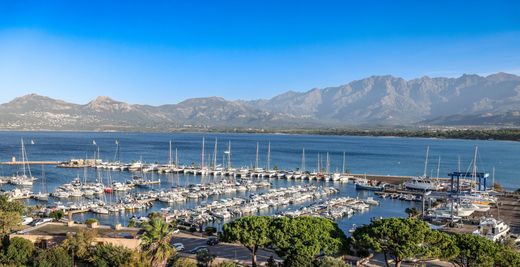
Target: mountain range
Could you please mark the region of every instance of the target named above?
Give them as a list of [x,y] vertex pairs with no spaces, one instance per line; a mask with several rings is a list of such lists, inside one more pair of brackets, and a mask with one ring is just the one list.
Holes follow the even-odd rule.
[[466,74],[457,78],[425,77],[409,80],[392,76],[373,76],[336,87],[317,88],[304,92],[289,91],[269,99],[231,101],[218,97],[196,98],[188,99],[179,103],[156,106],[131,104],[114,100],[104,96],[99,97],[86,104],[75,104],[34,94],[22,96],[0,106],[0,129],[27,130],[163,130],[182,128],[241,128],[274,129],[367,126],[465,125],[488,126],[520,126],[520,76],[503,73],[497,73],[488,76],[470,75]]

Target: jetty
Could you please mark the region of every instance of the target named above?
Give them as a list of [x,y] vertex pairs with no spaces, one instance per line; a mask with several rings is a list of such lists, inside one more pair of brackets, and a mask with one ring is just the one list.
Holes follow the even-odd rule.
[[28,161],[24,162],[14,161],[10,161],[8,162],[0,162],[0,165],[24,165],[22,164],[29,165],[58,165],[62,163],[59,161]]

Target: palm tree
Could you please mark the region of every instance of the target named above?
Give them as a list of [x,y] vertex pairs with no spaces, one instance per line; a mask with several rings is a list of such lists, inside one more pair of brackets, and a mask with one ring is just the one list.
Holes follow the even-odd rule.
[[161,218],[153,218],[150,222],[144,225],[143,228],[145,231],[141,237],[142,241],[141,246],[144,252],[148,255],[153,266],[164,266],[168,260],[175,254],[175,249],[171,246],[170,241],[173,235],[173,228]]

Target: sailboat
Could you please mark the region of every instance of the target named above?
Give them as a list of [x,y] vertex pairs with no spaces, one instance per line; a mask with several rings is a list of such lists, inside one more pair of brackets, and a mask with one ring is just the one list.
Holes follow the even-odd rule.
[[10,178],[9,182],[14,185],[23,186],[32,186],[34,181],[36,178],[32,176],[32,174],[29,166],[26,162],[27,158],[24,142],[22,137],[21,141],[21,145],[22,167],[22,174],[17,174]]
[[[40,201],[48,201],[49,195],[49,194],[46,189],[45,182],[45,176],[44,165],[42,165],[42,172],[41,185],[41,189],[39,193],[33,195],[34,198]],[[42,191],[43,189],[43,193]]]
[[405,182],[404,185],[406,188],[414,190],[429,191],[436,191],[441,189],[442,188],[440,184],[438,182],[431,179],[427,175],[428,160],[429,154],[429,146],[428,146],[426,151],[426,155],[424,167],[424,172],[422,176],[418,176],[414,177],[408,181]]

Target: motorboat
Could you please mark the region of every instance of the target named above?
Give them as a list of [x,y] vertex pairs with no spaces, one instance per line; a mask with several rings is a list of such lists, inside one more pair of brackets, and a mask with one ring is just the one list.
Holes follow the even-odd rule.
[[500,220],[493,218],[486,218],[481,220],[479,224],[478,229],[472,233],[486,238],[491,240],[495,242],[503,239],[508,237],[510,230],[510,226],[504,222]]
[[442,187],[440,183],[428,177],[424,176],[416,176],[418,177],[414,177],[410,180],[405,182],[404,185],[406,188],[414,190],[427,191],[437,191],[442,189]]
[[386,187],[386,183],[382,183],[382,182],[368,180],[365,178],[361,179],[357,179],[355,182],[356,189],[361,190],[378,191],[382,191]]

